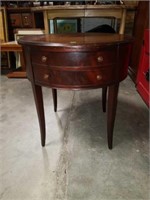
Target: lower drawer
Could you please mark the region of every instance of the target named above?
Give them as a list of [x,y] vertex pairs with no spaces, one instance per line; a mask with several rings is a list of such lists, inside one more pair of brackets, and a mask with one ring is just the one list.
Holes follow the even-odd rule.
[[93,87],[100,86],[114,82],[115,77],[113,65],[111,68],[107,68],[103,69],[96,68],[91,70],[90,69],[82,70],[63,70],[53,69],[39,68],[34,68],[35,83],[40,84],[58,88],[64,88],[69,87],[76,88]]

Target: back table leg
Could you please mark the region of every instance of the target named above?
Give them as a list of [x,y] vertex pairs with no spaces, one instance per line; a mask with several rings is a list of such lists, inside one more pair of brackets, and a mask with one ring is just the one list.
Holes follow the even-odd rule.
[[106,108],[107,94],[107,87],[103,87],[102,90],[102,106],[103,112],[106,112]]
[[54,111],[57,112],[57,89],[52,89],[53,100],[54,106]]
[[33,83],[32,82],[32,87],[35,101],[37,112],[39,121],[41,136],[41,145],[44,146],[45,146],[46,133],[45,128],[45,118],[44,114],[43,99],[42,90],[41,86],[36,85]]
[[115,118],[116,115],[117,101],[118,92],[119,84],[114,84],[116,85],[109,86],[108,97],[108,103],[107,118],[107,129],[108,145],[109,149],[112,149],[113,143],[113,133]]

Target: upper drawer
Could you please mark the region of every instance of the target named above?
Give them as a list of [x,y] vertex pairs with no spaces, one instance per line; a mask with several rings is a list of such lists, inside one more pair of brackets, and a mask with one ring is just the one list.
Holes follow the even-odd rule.
[[48,65],[49,57],[50,57],[50,53],[47,51],[33,51],[32,49],[31,54],[31,62],[34,64],[44,65]]
[[78,67],[90,66],[94,67],[96,66],[107,65],[111,64],[116,63],[117,57],[117,49],[116,47],[104,49],[99,51],[89,52],[69,52],[63,53],[65,52],[60,52],[36,51],[32,51],[32,63],[39,64],[46,65],[50,67],[57,66],[57,67],[66,66],[73,67],[80,66]]

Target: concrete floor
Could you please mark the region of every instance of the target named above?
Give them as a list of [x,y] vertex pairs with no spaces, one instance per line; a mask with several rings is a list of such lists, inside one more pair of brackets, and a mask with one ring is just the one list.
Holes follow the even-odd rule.
[[106,129],[106,114],[102,113],[101,102],[101,89],[81,91],[66,91],[60,90],[58,93],[58,112],[54,114],[51,92],[49,88],[43,88],[47,129],[47,139],[45,148],[40,147],[40,136],[38,122],[30,82],[25,79],[8,79],[2,75],[1,82],[1,112],[0,165],[0,199],[3,200],[146,200],[150,199],[148,190],[149,188],[149,145],[148,141],[149,125],[148,119],[149,115],[148,109],[137,92],[133,83],[129,78],[122,82],[120,86],[118,105],[114,134],[114,148],[110,151],[107,146]]

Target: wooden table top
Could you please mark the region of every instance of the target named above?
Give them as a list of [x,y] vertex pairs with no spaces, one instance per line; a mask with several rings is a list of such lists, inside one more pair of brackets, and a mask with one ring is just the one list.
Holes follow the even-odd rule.
[[46,35],[30,36],[26,36],[19,39],[18,43],[20,44],[24,44],[40,46],[57,47],[61,47],[80,48],[84,47],[91,46],[95,47],[103,45],[108,45],[114,43],[114,44],[121,43],[125,43],[130,42],[134,39],[130,36],[123,35],[121,34],[116,34],[96,33],[76,33],[74,34],[52,34]]

